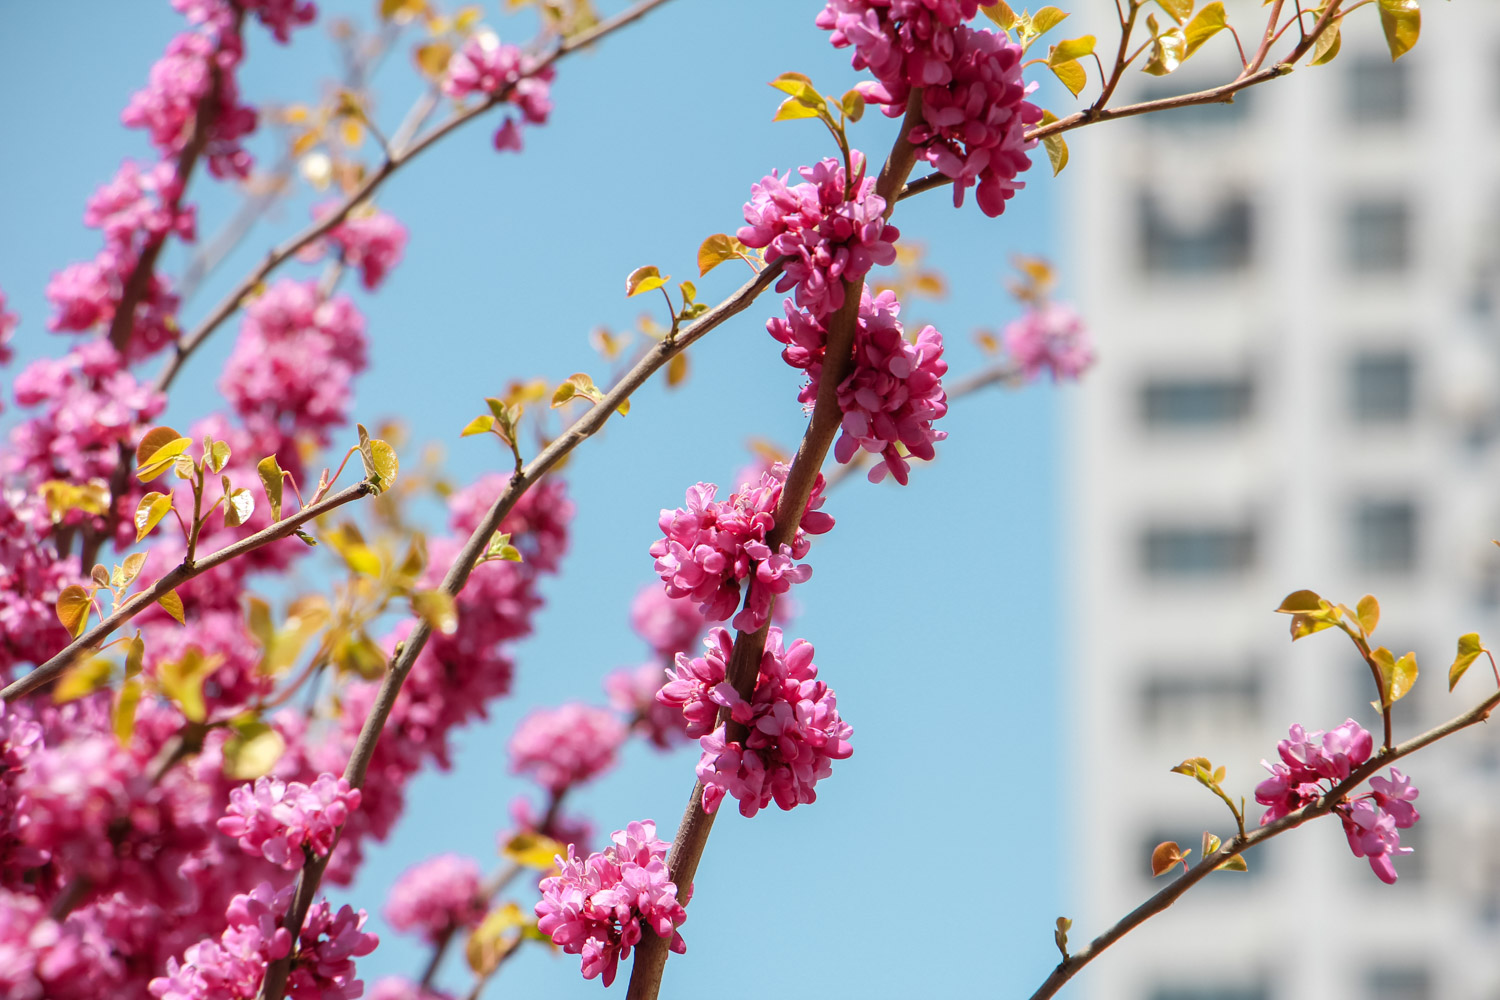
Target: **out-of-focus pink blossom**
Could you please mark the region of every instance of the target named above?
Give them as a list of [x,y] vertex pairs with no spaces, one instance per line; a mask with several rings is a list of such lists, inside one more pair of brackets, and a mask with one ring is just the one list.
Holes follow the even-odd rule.
[[677,886],[669,880],[664,858],[668,845],[656,837],[655,823],[651,821],[630,823],[625,830],[612,833],[610,848],[580,860],[570,845],[566,858],[558,857],[559,874],[540,881],[542,897],[535,905],[539,929],[566,953],[582,956],[581,971],[586,980],[602,976],[603,985],[610,986],[617,974],[618,964],[643,937],[643,927],[668,940],[671,952],[685,953],[685,944],[677,929],[686,919],[685,907],[677,900]]
[[399,977],[386,977],[376,982],[367,995],[368,1000],[457,1000],[451,994],[423,987],[418,983]]
[[[491,32],[482,30],[472,34],[451,58],[443,85],[444,93],[458,101],[475,94],[513,105],[520,113],[521,120],[533,125],[545,124],[552,108],[549,87],[556,74],[550,65],[540,68],[518,46],[503,43]],[[506,117],[494,135],[494,144],[497,150],[519,151],[522,145],[519,124],[514,117]]]
[[[362,285],[369,290],[377,289],[391,270],[400,263],[408,238],[407,229],[394,217],[377,209],[371,208],[364,211],[356,210],[327,232],[326,239],[336,247],[344,263],[360,271]],[[330,210],[325,206],[313,214],[320,216]]]
[[672,707],[657,701],[655,696],[665,680],[664,669],[659,663],[651,662],[635,668],[623,668],[608,675],[603,683],[612,707],[627,714],[630,728],[640,731],[655,747],[665,750],[686,737],[683,715]]
[[[13,354],[10,344],[13,333],[19,322],[18,318],[14,313],[7,310],[6,298],[4,292],[0,289],[0,365],[8,364],[12,358]],[[3,399],[0,399],[0,407],[3,407]]]
[[308,853],[324,857],[331,850],[335,833],[361,801],[361,791],[350,787],[345,779],[324,773],[310,785],[265,777],[231,791],[229,808],[216,824],[220,832],[237,839],[245,853],[257,854],[288,871],[302,867]]
[[[669,596],[661,587],[647,584],[638,592],[630,607],[630,620],[633,629],[652,649],[655,654],[665,660],[671,660],[676,654],[692,648],[702,633],[706,623],[691,598]],[[753,478],[758,479],[764,470],[756,470]]]
[[454,854],[443,854],[413,866],[403,873],[391,887],[385,913],[388,922],[397,931],[418,934],[434,944],[453,930],[477,926],[484,917],[487,904],[481,894],[481,877],[478,864],[471,859]]
[[517,726],[509,745],[512,773],[529,774],[543,787],[556,794],[572,786],[590,780],[614,764],[617,751],[627,734],[624,725],[609,711],[572,702],[556,709],[540,709],[532,712]]
[[[669,597],[693,599],[708,621],[722,621],[734,615],[734,627],[751,633],[769,621],[773,598],[811,576],[811,567],[796,562],[804,558],[810,547],[809,534],[821,534],[833,528],[833,517],[821,512],[823,480],[820,474],[792,540],[773,552],[765,542],[774,525],[774,514],[787,474],[787,466],[777,464],[756,483],[746,483],[726,501],[714,501],[718,486],[701,482],[687,491],[687,508],[660,511],[659,525],[665,537],[653,543],[650,550]],[[736,615],[742,581],[750,581],[745,607]]]
[[1002,334],[1006,350],[1020,367],[1022,375],[1028,380],[1037,378],[1043,370],[1049,371],[1054,380],[1079,378],[1096,361],[1091,334],[1076,311],[1065,305],[1044,303],[1007,325]]

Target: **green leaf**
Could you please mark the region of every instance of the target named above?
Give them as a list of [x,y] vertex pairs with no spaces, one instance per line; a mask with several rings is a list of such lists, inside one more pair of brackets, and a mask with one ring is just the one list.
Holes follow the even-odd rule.
[[1076,97],[1087,84],[1088,80],[1086,69],[1077,61],[1069,61],[1054,63],[1049,60],[1048,66],[1054,74],[1072,94]]
[[76,640],[83,632],[87,624],[91,602],[91,594],[83,587],[75,584],[64,587],[55,603],[56,615],[63,626]]
[[1180,24],[1186,22],[1191,15],[1194,5],[1194,0],[1157,0],[1158,5]]
[[1413,48],[1418,41],[1421,25],[1421,16],[1418,0],[1377,0],[1382,27],[1393,62]]
[[144,687],[139,680],[131,679],[125,682],[120,691],[115,703],[112,715],[112,728],[121,747],[127,747],[132,737],[137,707]]
[[1294,614],[1319,612],[1326,609],[1327,605],[1318,594],[1310,590],[1299,590],[1288,595],[1275,610],[1278,613]]
[[227,476],[221,476],[221,483],[224,493],[224,527],[236,527],[246,523],[253,514],[255,505],[253,494],[246,488],[233,488]]
[[1458,639],[1457,655],[1449,671],[1450,692],[1455,688],[1456,684],[1474,661],[1486,651],[1478,633],[1467,633]]
[[379,480],[379,487],[381,491],[388,489],[393,485],[397,478],[399,470],[399,462],[394,449],[389,443],[381,439],[374,439],[370,443],[373,464]]
[[138,631],[127,645],[127,651],[125,667],[125,678],[129,679],[139,675],[143,667],[144,643]]
[[745,251],[744,245],[735,237],[720,233],[712,235],[704,240],[698,251],[697,260],[701,276],[706,274],[721,263],[737,257]]
[[230,722],[234,732],[224,744],[223,751],[225,776],[235,780],[252,780],[268,775],[285,750],[285,741],[274,728],[248,714]]
[[[1067,165],[1069,156],[1067,145],[1061,134],[1052,134],[1044,137],[1043,142],[1056,177]],[[1049,111],[1044,111],[1041,123],[1044,126],[1059,120],[1056,115]]]
[[655,266],[644,266],[636,269],[627,277],[626,286],[627,298],[663,287],[671,277],[661,275]]
[[1323,32],[1319,35],[1314,47],[1313,54],[1310,64],[1315,66],[1328,64],[1337,57],[1341,48],[1341,18],[1337,18],[1325,28]]
[[180,597],[173,588],[157,599],[157,603],[172,617],[180,623],[185,625],[185,611]]
[[1380,609],[1377,599],[1372,595],[1366,595],[1359,600],[1356,610],[1356,618],[1366,637],[1374,632],[1378,624],[1380,616]]
[[231,455],[230,445],[223,441],[214,441],[208,451],[209,467],[216,474],[221,473],[225,467]]
[[552,397],[551,406],[555,408],[575,397],[581,397],[589,399],[596,403],[602,402],[603,394],[595,385],[590,376],[585,373],[575,373],[557,387]]
[[1031,18],[1031,33],[1035,36],[1041,36],[1066,19],[1069,15],[1058,8],[1053,6],[1049,6],[1039,9]]
[[512,861],[525,867],[544,871],[553,867],[557,856],[567,856],[566,846],[550,838],[534,832],[522,832],[513,836],[502,849],[503,856]]
[[788,72],[771,81],[769,85],[790,95],[790,99],[809,109],[811,115],[801,115],[797,117],[815,116],[827,112],[827,104],[825,99],[812,84],[809,78],[800,73]]
[[452,635],[457,631],[458,617],[454,600],[451,595],[441,590],[422,590],[411,595],[411,603],[413,612],[423,619],[435,630],[445,635]]
[[187,720],[193,722],[205,722],[207,711],[202,689],[204,681],[223,663],[224,657],[220,654],[206,656],[198,646],[189,646],[180,659],[159,664],[156,669],[157,681],[164,695],[177,704]]
[[[137,478],[143,483],[151,481],[175,466],[182,454],[192,443],[189,438],[179,436],[164,442],[151,453],[146,460],[139,465],[136,471]],[[142,440],[142,447],[161,439],[165,435],[160,435],[153,439],[157,431],[170,429],[156,428]]]
[[1078,38],[1062,41],[1051,47],[1048,57],[1048,63],[1054,67],[1060,64],[1077,60],[1094,52],[1096,38],[1092,35],[1085,35]]
[[151,429],[144,435],[138,444],[136,452],[136,460],[138,475],[143,468],[152,467],[149,477],[141,479],[143,482],[160,475],[167,467],[156,469],[155,457],[165,448],[173,446],[179,441],[183,442],[171,456],[178,454],[190,443],[173,428],[165,426],[159,426]]
[[791,97],[784,100],[773,117],[772,122],[822,117],[818,108],[810,107],[795,97]]
[[1371,656],[1380,674],[1383,700],[1377,707],[1388,708],[1407,694],[1417,679],[1418,669],[1415,654],[1410,652],[1397,660],[1388,648],[1381,646],[1372,651]]
[[1004,0],[991,0],[991,2],[981,7],[981,11],[985,16],[1002,29],[1009,31],[1014,29],[1019,22],[1019,18]]
[[134,516],[134,522],[136,529],[136,542],[140,542],[162,519],[172,509],[173,503],[172,493],[149,492],[142,497]]
[[1174,72],[1180,65],[1185,56],[1187,44],[1185,34],[1182,28],[1174,26],[1158,33],[1153,16],[1147,21],[1155,37],[1151,44],[1151,54],[1143,68],[1143,72],[1156,76],[1163,76]]
[[118,578],[112,581],[115,588],[122,590],[129,587],[139,575],[148,556],[148,552],[137,552],[127,556],[124,560],[122,566],[119,571]]
[[482,414],[469,422],[462,430],[460,436],[465,437],[487,433],[493,430],[495,425],[495,418],[488,414]]
[[53,701],[57,704],[64,704],[89,695],[101,689],[108,683],[112,670],[112,665],[108,659],[95,656],[77,663],[65,670],[53,689]]
[[273,454],[261,460],[257,465],[257,471],[269,504],[273,523],[281,519],[284,474]]
[[1200,10],[1185,27],[1186,49],[1183,58],[1188,59],[1206,42],[1228,25],[1224,4],[1219,0],[1215,0]]
[[865,100],[862,94],[856,89],[849,89],[840,100],[840,109],[849,122],[858,122],[863,115],[865,108]]
[[1219,865],[1216,870],[1243,872],[1248,872],[1248,867],[1243,855],[1234,855]]

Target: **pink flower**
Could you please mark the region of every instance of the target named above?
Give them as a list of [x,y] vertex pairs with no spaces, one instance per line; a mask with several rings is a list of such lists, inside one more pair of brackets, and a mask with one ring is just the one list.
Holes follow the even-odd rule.
[[[556,75],[550,66],[541,69],[516,45],[502,44],[492,32],[480,31],[470,36],[451,58],[443,85],[443,92],[458,101],[477,93],[490,100],[507,102],[519,110],[521,119],[532,125],[545,124],[551,112],[550,84]],[[507,117],[494,135],[494,145],[497,150],[521,151],[522,145],[519,122],[514,117]]]
[[[666,683],[662,685],[655,698],[664,705],[679,708],[686,722],[686,735],[692,738],[704,737],[715,729],[718,707],[735,697],[726,681],[728,664],[732,654],[732,638],[725,629],[715,627],[703,641],[705,652],[701,657],[690,658],[684,653],[678,653],[674,669],[668,669]],[[725,689],[715,699],[714,694],[721,687]]]
[[220,832],[239,840],[242,850],[249,854],[257,854],[288,871],[302,867],[307,854],[326,855],[331,849],[336,831],[360,803],[361,791],[350,787],[346,780],[325,772],[310,785],[265,777],[231,791],[229,807],[216,824]]
[[[847,198],[843,165],[830,157],[813,166],[798,169],[805,182],[787,188],[786,180],[773,173],[752,186],[752,200],[743,207],[747,225],[738,230],[738,237],[746,246],[765,249],[768,263],[785,258],[784,272],[776,287],[781,292],[795,287],[796,303],[820,320],[844,304],[844,282],[861,279],[874,264],[893,264],[899,230],[885,222],[886,201],[875,193],[875,179],[861,176],[855,185],[853,198]],[[864,157],[856,151],[853,155],[854,168],[863,175]]]
[[613,765],[616,753],[626,734],[625,726],[609,711],[571,702],[557,709],[539,709],[528,715],[517,727],[510,741],[511,771],[517,774],[531,772],[540,785],[556,794],[573,785],[588,781]]
[[[408,236],[406,228],[392,216],[371,207],[366,211],[353,212],[328,232],[327,239],[338,248],[341,258],[346,265],[359,269],[363,286],[371,291],[377,289],[391,269],[401,262]],[[315,211],[315,216],[327,213],[326,205],[321,212]]]
[[[650,551],[669,597],[696,600],[705,619],[718,622],[734,616],[734,626],[745,631],[756,631],[769,620],[772,600],[811,575],[811,567],[797,564],[811,547],[807,535],[824,533],[833,527],[833,518],[821,512],[823,481],[820,474],[792,540],[773,553],[765,541],[774,526],[774,515],[788,468],[778,464],[757,483],[746,483],[726,501],[714,501],[717,486],[701,482],[687,491],[687,508],[660,511],[659,525],[665,537],[652,544]],[[736,616],[741,582],[750,580],[744,609]]]
[[476,927],[484,917],[486,904],[481,892],[481,878],[478,865],[471,859],[452,854],[443,854],[411,867],[392,885],[385,912],[386,919],[396,931],[417,933],[433,944],[456,928]]
[[647,584],[639,591],[631,604],[630,617],[632,628],[652,649],[657,656],[669,660],[679,653],[692,647],[702,633],[705,625],[704,619],[690,598],[669,596],[661,587]]
[[1034,379],[1044,370],[1049,370],[1054,381],[1061,379],[1077,379],[1095,362],[1091,333],[1084,325],[1080,316],[1068,306],[1044,303],[1008,325],[1002,334],[1006,350],[1020,367],[1025,379]]
[[387,977],[376,982],[368,996],[368,1000],[457,1000],[451,995],[440,991],[424,988],[420,984],[398,977]]
[[727,793],[738,799],[741,815],[752,816],[774,800],[783,811],[816,800],[815,783],[830,774],[832,761],[850,757],[852,728],[838,716],[834,692],[816,677],[812,645],[800,639],[784,650],[781,629],[770,628],[752,697],[746,702],[723,677],[733,646],[726,630],[715,629],[707,642],[709,653],[702,661],[679,661],[678,672],[658,697],[667,704],[681,704],[692,728],[701,731],[710,704],[728,709],[730,720],[749,729],[742,742],[728,740],[724,725],[699,739],[703,752],[696,770],[704,785],[703,808],[712,813]]
[[287,995],[295,1000],[353,1000],[363,995],[363,982],[357,979],[354,958],[370,954],[378,945],[378,935],[362,931],[367,918],[364,910],[355,911],[347,904],[334,913],[327,900],[316,902],[309,910],[299,938],[299,951],[287,980]]
[[[664,668],[654,661],[635,668],[624,668],[613,672],[605,678],[604,685],[612,707],[628,715],[630,728],[639,730],[656,748],[666,750],[686,737],[683,715],[673,707],[658,701],[655,697],[665,681]],[[659,588],[651,588],[660,594]]]
[[0,365],[8,364],[12,358],[12,351],[10,347],[10,340],[19,320],[17,316],[6,309],[6,299],[3,291],[0,291]]
[[607,988],[617,975],[618,964],[643,937],[643,926],[659,936],[670,939],[670,951],[681,955],[686,945],[677,929],[686,919],[685,908],[678,902],[676,885],[669,880],[664,858],[668,845],[656,837],[655,823],[651,821],[630,823],[625,830],[614,832],[610,848],[579,861],[570,845],[566,858],[558,857],[559,874],[540,881],[542,897],[535,905],[539,929],[568,954],[582,955],[581,971],[586,980],[600,976]]

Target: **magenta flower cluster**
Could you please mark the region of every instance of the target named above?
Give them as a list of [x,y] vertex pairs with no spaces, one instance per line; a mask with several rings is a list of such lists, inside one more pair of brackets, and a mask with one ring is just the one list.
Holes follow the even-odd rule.
[[[770,628],[752,697],[747,701],[725,680],[734,645],[726,629],[714,629],[705,643],[705,656],[690,659],[682,654],[657,698],[667,704],[680,706],[692,735],[700,735],[702,754],[696,771],[704,786],[702,801],[704,810],[713,813],[727,793],[739,801],[740,813],[751,817],[774,800],[783,811],[816,800],[815,783],[830,774],[832,761],[850,757],[852,729],[838,714],[834,692],[818,678],[811,644],[799,639],[784,649],[781,629]],[[725,726],[712,727],[719,709],[727,710],[730,721],[748,730],[743,740],[729,740]]]
[[[228,925],[217,939],[205,939],[187,948],[181,960],[169,958],[165,975],[150,981],[149,994],[159,1000],[251,1000],[258,995],[269,964],[293,954],[293,933],[283,924],[295,890],[291,885],[278,891],[264,882],[249,893],[233,897],[226,911]],[[370,954],[378,944],[378,936],[363,930],[367,915],[346,905],[336,912],[325,900],[309,907],[287,981],[287,995],[297,1000],[353,1000],[363,995],[363,982],[357,979],[354,959]]]
[[433,944],[454,929],[478,926],[485,913],[485,902],[481,892],[481,878],[478,865],[471,859],[454,854],[443,854],[411,867],[392,885],[384,914],[392,927],[400,932],[417,934]]
[[1022,49],[1004,33],[964,25],[978,11],[978,0],[830,0],[816,19],[836,47],[854,47],[854,69],[870,71],[876,81],[859,85],[861,92],[893,118],[905,114],[912,88],[921,90],[921,119],[907,135],[925,160],[953,181],[955,205],[961,205],[966,190],[973,185],[980,209],[991,218],[1002,213],[1007,200],[1024,185],[1015,178],[1030,166],[1029,152],[1037,142],[1026,138],[1026,127],[1041,122],[1042,110],[1025,99],[1035,87],[1022,81]]
[[685,907],[677,899],[677,887],[669,878],[664,856],[669,845],[657,838],[654,821],[628,823],[626,829],[612,834],[610,848],[578,860],[571,846],[566,858],[557,858],[559,874],[540,880],[541,898],[535,905],[539,929],[567,954],[582,955],[581,972],[587,980],[601,976],[606,988],[614,981],[620,960],[628,957],[647,929],[670,942],[670,951],[682,954],[686,945],[677,929],[686,919]]
[[1053,380],[1077,379],[1095,362],[1095,354],[1091,334],[1076,311],[1065,305],[1042,303],[1005,327],[1002,335],[1005,348],[1025,379],[1035,379],[1044,371],[1049,371]]
[[856,151],[852,159],[860,176],[853,185],[853,197],[848,196],[844,166],[830,157],[811,167],[798,168],[805,182],[788,186],[789,175],[770,174],[751,187],[751,201],[744,206],[745,226],[738,229],[737,238],[748,247],[764,249],[767,262],[784,261],[784,272],[776,287],[779,292],[794,288],[796,304],[821,320],[842,306],[845,298],[844,282],[859,280],[875,265],[893,264],[899,230],[885,222],[886,201],[875,193],[875,178],[864,177],[864,157]]
[[[834,519],[821,511],[823,482],[820,474],[793,538],[773,552],[765,541],[775,525],[774,517],[788,469],[780,463],[761,476],[760,482],[743,484],[727,501],[716,501],[717,485],[702,482],[687,490],[686,508],[662,511],[658,522],[664,536],[649,548],[669,597],[693,599],[707,621],[722,621],[734,616],[733,626],[747,632],[757,631],[769,620],[773,599],[811,576],[811,567],[798,563],[810,550],[809,534],[823,534],[833,527]],[[742,583],[749,580],[745,607],[736,615]]]
[[[944,439],[947,433],[933,430],[932,423],[947,413],[947,398],[940,380],[947,370],[941,335],[929,324],[918,333],[914,342],[907,340],[898,318],[900,305],[892,291],[884,291],[873,297],[863,290],[855,337],[853,369],[837,389],[843,428],[834,450],[836,460],[847,464],[861,448],[882,458],[867,475],[871,482],[881,482],[888,472],[902,485],[908,484],[908,455],[930,462],[935,456],[933,444]],[[806,406],[815,403],[827,338],[827,328],[808,312],[795,309],[787,301],[784,316],[767,321],[768,333],[785,347],[781,355],[786,362],[809,373],[799,398]]]
[[265,777],[231,791],[229,806],[216,825],[220,832],[237,840],[245,853],[256,854],[287,870],[300,869],[309,856],[326,856],[332,848],[335,834],[360,803],[361,791],[350,787],[345,779],[324,773],[309,785]]
[[[477,93],[489,100],[511,104],[520,114],[520,120],[532,125],[545,125],[552,108],[550,85],[556,74],[550,66],[541,66],[516,45],[500,42],[492,32],[479,31],[469,37],[451,58],[443,85],[443,93],[459,101]],[[520,152],[523,146],[520,125],[516,117],[508,115],[493,137],[496,150]]]
[[[1299,725],[1290,726],[1289,739],[1278,742],[1279,763],[1261,762],[1272,775],[1255,788],[1255,801],[1268,807],[1261,820],[1263,825],[1275,821],[1319,799],[1336,784],[1347,779],[1353,770],[1369,760],[1374,746],[1371,734],[1351,719],[1332,730],[1307,732]],[[1413,849],[1400,846],[1399,830],[1412,827],[1420,817],[1412,803],[1419,793],[1403,773],[1392,766],[1389,778],[1378,776],[1370,778],[1370,793],[1347,799],[1333,808],[1341,819],[1352,852],[1359,858],[1367,858],[1374,873],[1388,885],[1398,879],[1391,856],[1410,853]]]
[[570,702],[558,709],[540,709],[531,713],[517,726],[509,745],[512,772],[519,774],[530,772],[541,786],[554,793],[591,779],[614,764],[617,751],[627,735],[625,726],[608,710]]
[[[353,210],[328,232],[325,239],[336,251],[340,260],[347,266],[359,270],[362,286],[371,291],[377,290],[391,270],[401,262],[408,237],[406,227],[389,214],[369,206]],[[324,206],[313,213],[318,217],[325,215],[331,208]],[[307,255],[316,259],[317,253]]]

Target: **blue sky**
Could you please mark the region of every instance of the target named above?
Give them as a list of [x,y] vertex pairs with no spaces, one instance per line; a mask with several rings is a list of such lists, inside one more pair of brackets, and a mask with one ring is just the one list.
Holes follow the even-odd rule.
[[[826,504],[839,526],[815,543],[794,634],[808,638],[854,732],[854,756],[836,767],[813,805],[716,823],[684,930],[689,952],[670,959],[664,995],[905,996],[1027,993],[1053,963],[1052,920],[1065,911],[1060,838],[1057,390],[1042,386],[955,403],[936,465],[915,470],[907,489],[850,481]],[[623,276],[642,263],[697,281],[702,299],[714,302],[744,278],[728,269],[698,281],[693,256],[704,235],[734,229],[753,180],[834,152],[815,123],[770,123],[778,96],[764,82],[791,69],[840,94],[856,76],[811,22],[819,2],[736,3],[678,0],[560,68],[552,123],[527,132],[524,156],[493,153],[486,122],[449,138],[389,185],[380,203],[412,229],[406,260],[377,297],[353,290],[368,315],[373,365],[359,383],[355,414],[366,423],[399,415],[417,442],[440,441],[460,482],[502,464],[492,447],[456,433],[510,378],[605,370],[586,340],[593,326],[629,327],[641,308],[623,297]],[[361,881],[341,896],[370,910],[385,940],[361,967],[366,980],[420,971],[426,949],[383,930],[384,887],[409,864],[443,850],[469,853],[490,868],[510,800],[527,787],[507,774],[506,738],[526,710],[575,698],[602,704],[601,678],[646,654],[627,626],[627,603],[650,575],[656,516],[697,480],[723,481],[745,463],[752,436],[793,446],[804,424],[792,372],[762,326],[780,302],[769,295],[691,350],[692,379],[673,393],[653,385],[636,395],[632,412],[578,452],[566,471],[579,510],[566,571],[548,584],[536,635],[519,647],[516,689],[484,725],[458,733],[455,771],[422,776],[411,790],[409,813],[388,843],[373,847]],[[96,252],[99,236],[81,225],[82,203],[125,157],[147,158],[145,139],[118,126],[118,113],[180,22],[167,4],[60,2],[9,7],[0,37],[0,88],[13,98],[0,113],[7,145],[0,167],[0,285],[21,317],[18,364],[66,346],[45,331],[44,285],[53,271]],[[1001,284],[1011,254],[1053,251],[1054,196],[1044,160],[1005,216],[994,221],[937,193],[903,204],[894,220],[948,277],[950,298],[906,311],[943,331],[955,374],[983,364],[970,334],[1015,315]],[[654,817],[669,840],[692,783],[692,752],[665,756],[632,744],[620,767],[572,800],[605,831]],[[303,31],[286,51],[256,27],[241,85],[249,101],[306,101],[332,63],[323,30]],[[601,988],[578,977],[577,960],[530,950],[509,965],[487,995],[591,997]],[[233,342],[229,325],[190,363],[167,417],[185,425],[219,404],[213,385]],[[184,314],[190,324],[276,240],[306,221],[306,199],[266,221]],[[398,52],[381,72],[379,120],[389,129],[415,92],[408,60]],[[212,233],[235,203],[223,187],[194,181],[201,233]],[[855,145],[887,149],[894,125],[875,114],[856,126]],[[530,36],[527,21],[503,19],[492,1],[486,19],[510,41]],[[374,2],[320,4],[324,13],[368,19]],[[454,964],[439,981],[465,990],[468,973]]]

